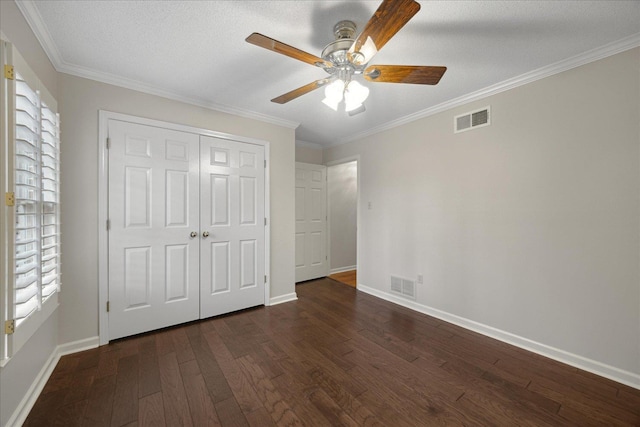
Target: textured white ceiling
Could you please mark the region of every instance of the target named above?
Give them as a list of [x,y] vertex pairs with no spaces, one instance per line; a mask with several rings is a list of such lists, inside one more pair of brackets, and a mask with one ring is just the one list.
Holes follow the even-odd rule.
[[444,65],[449,68],[438,86],[373,83],[365,83],[371,90],[365,113],[350,117],[345,112],[335,112],[321,103],[324,91],[318,90],[283,105],[271,103],[270,99],[325,76],[323,70],[246,43],[245,38],[253,32],[258,32],[319,56],[323,47],[333,40],[332,27],[339,20],[352,19],[361,29],[377,8],[380,1],[26,1],[18,3],[58,70],[107,82],[119,84],[252,116],[301,124],[296,130],[296,139],[328,146],[417,115],[455,99],[580,54],[629,37],[636,43],[640,30],[640,1],[421,1],[421,10],[373,59],[372,64]]

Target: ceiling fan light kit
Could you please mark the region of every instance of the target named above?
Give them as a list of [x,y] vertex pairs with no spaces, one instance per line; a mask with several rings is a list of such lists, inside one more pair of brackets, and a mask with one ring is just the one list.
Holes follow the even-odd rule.
[[335,40],[326,46],[318,57],[258,33],[251,34],[245,41],[321,68],[329,74],[328,78],[321,79],[274,98],[272,102],[283,104],[321,87],[325,86],[325,97],[322,103],[337,111],[342,102],[350,116],[364,111],[364,102],[369,94],[369,89],[352,78],[362,75],[369,82],[401,83],[435,85],[446,71],[446,67],[389,65],[367,65],[373,57],[420,9],[420,5],[414,0],[384,0],[358,36],[354,39],[357,28],[354,22],[347,20],[340,21],[334,27]]

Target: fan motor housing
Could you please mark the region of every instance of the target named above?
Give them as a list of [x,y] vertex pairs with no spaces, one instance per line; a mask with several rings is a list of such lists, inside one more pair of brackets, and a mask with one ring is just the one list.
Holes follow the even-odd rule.
[[323,50],[321,54],[322,58],[335,64],[335,68],[326,70],[331,73],[341,69],[345,72],[348,67],[352,73],[358,73],[360,71],[354,64],[354,57],[359,56],[359,52],[351,53],[348,52],[354,42],[354,35],[357,28],[355,22],[348,20],[344,20],[337,23],[333,29],[336,40],[328,44]]

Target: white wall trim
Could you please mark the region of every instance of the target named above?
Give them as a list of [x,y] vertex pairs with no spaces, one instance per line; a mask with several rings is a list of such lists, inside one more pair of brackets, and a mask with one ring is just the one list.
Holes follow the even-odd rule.
[[256,120],[296,130],[300,123],[244,109],[211,102],[201,99],[183,96],[156,86],[108,73],[68,63],[64,61],[32,0],[16,0],[17,5],[42,47],[56,71],[141,92],[166,98],[216,111]]
[[340,273],[358,269],[357,268],[356,264],[351,266],[341,267],[333,269],[330,269],[329,272],[330,275]]
[[270,143],[264,140],[236,135],[185,125],[119,113],[99,109],[98,134],[98,172],[99,176],[98,189],[98,267],[99,305],[98,309],[99,321],[99,344],[103,345],[109,343],[108,316],[106,309],[106,303],[108,299],[108,234],[106,228],[106,224],[108,213],[108,159],[106,147],[106,140],[108,136],[108,120],[116,120],[207,136],[264,146],[267,165],[265,172],[265,214],[268,224],[265,230],[265,274],[269,278],[265,285],[265,292],[264,301],[265,305],[271,305],[270,292],[271,288],[270,269],[270,251],[271,247],[270,234],[271,219],[270,214]]
[[518,347],[595,374],[629,386],[640,390],[640,374],[627,371],[560,349],[556,348],[468,319],[409,300],[357,283],[357,289],[366,293],[382,299],[459,326]]
[[98,347],[99,340],[97,336],[81,340],[60,345],[55,348],[23,397],[12,415],[6,423],[5,427],[16,426],[22,425],[26,419],[55,368],[59,360],[62,356]]
[[622,52],[640,46],[640,32],[622,39],[557,62],[537,69],[473,92],[417,112],[366,130],[338,140],[326,146],[330,147],[340,145],[367,137],[423,118],[428,117],[453,108],[531,83],[536,81]]
[[98,336],[88,338],[84,339],[63,344],[57,347],[57,350],[59,357],[91,349],[96,348],[100,345]]
[[297,297],[297,293],[294,292],[276,297],[271,298],[269,301],[269,305],[271,306],[283,303],[294,301],[298,299]]

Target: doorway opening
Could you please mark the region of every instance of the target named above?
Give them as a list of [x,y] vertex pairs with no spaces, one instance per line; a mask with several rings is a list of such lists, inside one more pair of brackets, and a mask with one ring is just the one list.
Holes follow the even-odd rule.
[[357,287],[358,250],[357,246],[358,238],[358,221],[359,189],[358,158],[350,158],[327,163],[327,169],[328,233],[329,277],[353,287]]

